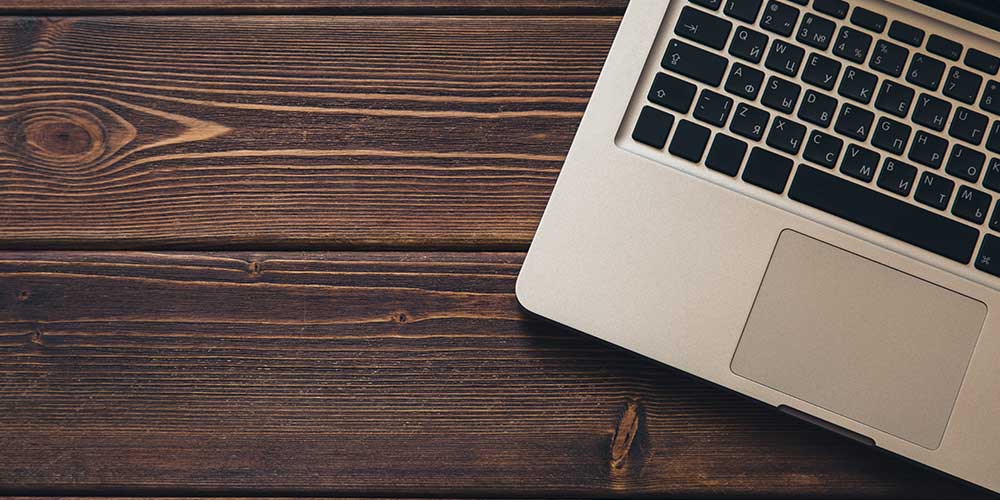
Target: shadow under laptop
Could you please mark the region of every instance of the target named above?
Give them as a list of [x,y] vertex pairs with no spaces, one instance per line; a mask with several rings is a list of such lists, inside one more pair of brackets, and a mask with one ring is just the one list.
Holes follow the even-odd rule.
[[713,491],[717,494],[737,494],[742,498],[792,498],[806,494],[840,498],[997,498],[988,492],[892,454],[869,447],[791,417],[767,405],[596,338],[540,318],[522,309],[524,341],[535,353],[535,363],[544,366],[569,397],[592,404],[594,412],[604,419],[593,428],[604,435],[608,480],[614,489],[627,487],[631,491],[674,492],[689,497],[685,492]]

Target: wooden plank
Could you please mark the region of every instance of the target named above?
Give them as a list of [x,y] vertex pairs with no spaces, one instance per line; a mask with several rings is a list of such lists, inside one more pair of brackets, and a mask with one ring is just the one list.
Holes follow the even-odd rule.
[[13,494],[441,496],[782,495],[817,494],[836,497],[974,498],[979,494],[926,471],[793,420],[763,406],[593,340],[524,317],[511,292],[522,255],[467,253],[5,253],[0,259],[0,492]]
[[629,0],[132,0],[125,2],[110,0],[51,0],[41,3],[36,0],[0,0],[0,13],[12,14],[39,13],[71,14],[116,13],[151,14],[203,12],[234,14],[259,13],[281,14],[310,12],[331,13],[381,13],[404,14],[478,13],[517,14],[554,14],[569,15],[592,14],[622,14]]
[[524,249],[530,240],[619,22],[617,17],[249,17],[0,18],[0,234],[1,248],[169,248],[330,249],[383,248]]
[[[278,496],[257,497],[249,496],[197,496],[198,500],[474,500],[467,497],[459,498],[436,497],[420,498],[410,496],[404,497],[333,497],[327,496],[323,497],[291,496],[284,497]],[[3,500],[189,500],[193,497],[177,496],[69,496],[65,495],[55,496],[9,496],[2,496]]]

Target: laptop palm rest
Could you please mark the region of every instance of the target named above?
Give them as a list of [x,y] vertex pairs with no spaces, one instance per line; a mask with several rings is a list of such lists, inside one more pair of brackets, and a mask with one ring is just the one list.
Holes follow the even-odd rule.
[[738,375],[928,449],[938,449],[987,313],[986,304],[804,235],[786,229],[779,238],[730,368]]

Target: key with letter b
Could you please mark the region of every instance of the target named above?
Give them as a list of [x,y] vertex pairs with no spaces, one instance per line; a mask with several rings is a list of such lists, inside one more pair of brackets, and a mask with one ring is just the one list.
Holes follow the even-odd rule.
[[917,173],[917,169],[910,165],[892,158],[886,158],[883,165],[881,173],[877,182],[878,186],[884,189],[902,196],[908,196],[910,192]]

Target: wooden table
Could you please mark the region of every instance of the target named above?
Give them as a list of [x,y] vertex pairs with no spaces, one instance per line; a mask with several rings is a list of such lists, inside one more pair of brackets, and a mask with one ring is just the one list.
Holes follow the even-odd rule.
[[830,496],[938,498],[978,496],[980,492],[810,427],[755,403],[596,341],[526,318],[512,294],[516,274],[621,17],[626,0],[132,0],[2,0],[0,53],[0,494],[40,496],[603,496]]

